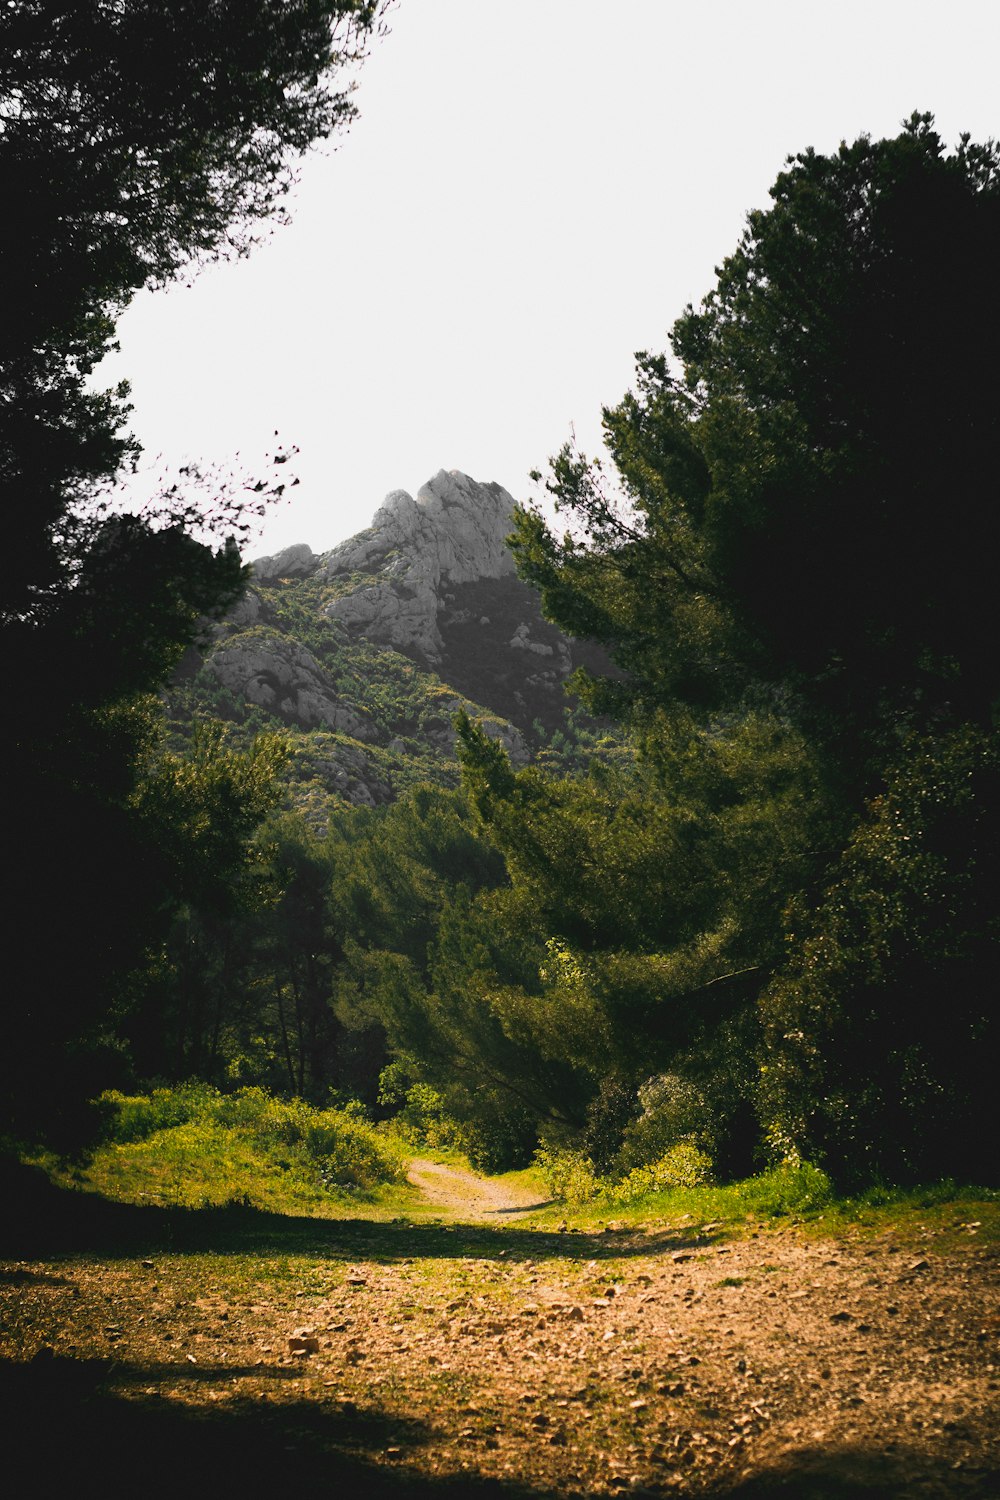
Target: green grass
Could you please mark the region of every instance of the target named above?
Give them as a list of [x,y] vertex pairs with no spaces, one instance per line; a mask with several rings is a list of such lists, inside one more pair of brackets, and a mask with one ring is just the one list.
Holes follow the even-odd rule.
[[[448,1218],[405,1181],[406,1162],[414,1153],[460,1169],[469,1169],[468,1159],[457,1149],[414,1145],[367,1121],[358,1107],[319,1110],[298,1100],[282,1101],[254,1088],[223,1096],[207,1085],[195,1083],[135,1096],[108,1094],[102,1100],[106,1119],[105,1138],[85,1166],[71,1166],[52,1158],[36,1159],[57,1186],[78,1188],[113,1202],[167,1209],[215,1209],[233,1205],[290,1218],[351,1219],[419,1225]],[[660,1229],[696,1233],[711,1225],[714,1235],[736,1237],[792,1227],[799,1234],[855,1238],[890,1235],[904,1246],[945,1248],[1000,1243],[1000,1191],[945,1182],[919,1188],[878,1188],[856,1197],[836,1196],[827,1178],[814,1167],[784,1166],[734,1184],[673,1187],[629,1201],[602,1193],[581,1204],[551,1199],[545,1173],[537,1165],[490,1179],[546,1205],[497,1229],[592,1234],[608,1229]]]
[[[238,1130],[211,1123],[191,1122],[154,1133],[138,1143],[108,1143],[98,1148],[84,1172],[75,1174],[79,1184],[117,1201],[166,1207],[202,1208],[240,1203],[267,1211],[289,1214],[321,1215],[342,1210],[347,1203],[395,1202],[400,1194],[383,1185],[364,1188],[345,1185],[325,1186],[311,1162],[292,1152],[265,1148]],[[54,1173],[57,1180],[63,1175],[57,1168]]]
[[599,1196],[584,1204],[557,1202],[533,1214],[528,1222],[543,1227],[565,1223],[569,1229],[589,1234],[612,1225],[623,1229],[689,1226],[693,1232],[710,1223],[720,1235],[736,1236],[790,1228],[807,1235],[859,1238],[891,1234],[903,1245],[918,1247],[932,1239],[940,1249],[1000,1242],[1000,1193],[995,1189],[944,1182],[915,1188],[878,1188],[858,1196],[837,1196],[810,1175],[804,1182],[795,1169],[781,1169],[732,1184],[669,1189],[623,1205]]
[[539,1203],[546,1203],[551,1196],[542,1174],[534,1165],[523,1169],[514,1170],[495,1176],[491,1176],[490,1180],[509,1188],[514,1191],[534,1194]]
[[234,1204],[287,1215],[327,1216],[367,1209],[398,1212],[420,1206],[416,1193],[405,1182],[405,1155],[395,1140],[379,1132],[355,1109],[315,1109],[300,1100],[281,1101],[259,1089],[245,1089],[227,1096],[206,1085],[195,1083],[134,1096],[109,1093],[100,1100],[105,1117],[105,1137],[84,1167],[71,1168],[52,1159],[39,1160],[57,1184],[80,1187],[123,1203],[182,1208],[210,1208]]
[[838,1198],[821,1214],[810,1216],[804,1227],[813,1232],[856,1237],[892,1233],[905,1245],[917,1246],[935,1238],[940,1248],[954,1248],[965,1244],[1000,1244],[1000,1193],[997,1189],[946,1181],[912,1188],[878,1188],[859,1196]]

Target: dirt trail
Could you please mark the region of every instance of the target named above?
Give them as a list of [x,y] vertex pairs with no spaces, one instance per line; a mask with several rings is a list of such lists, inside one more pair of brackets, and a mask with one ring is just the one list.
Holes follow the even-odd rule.
[[426,1159],[414,1158],[408,1170],[408,1180],[422,1192],[427,1200],[444,1214],[468,1221],[484,1221],[501,1216],[505,1219],[515,1218],[541,1206],[537,1194],[522,1190],[516,1190],[459,1168],[446,1166]]
[[160,1488],[187,1496],[312,1490],[384,1500],[592,1500],[626,1495],[697,1500],[998,1500],[1000,1451],[996,1419],[1000,1388],[1000,1251],[983,1233],[987,1212],[942,1228],[818,1238],[813,1230],[745,1225],[737,1238],[722,1225],[675,1221],[595,1231],[551,1230],[524,1219],[528,1195],[448,1166],[417,1159],[411,1177],[445,1222],[245,1218],[220,1248],[223,1218],[185,1214],[162,1221],[169,1230],[110,1250],[83,1247],[0,1263],[0,1397],[7,1467],[30,1473],[43,1464],[46,1494],[69,1491],[83,1473],[105,1474],[110,1451],[121,1473],[143,1473],[154,1451]]

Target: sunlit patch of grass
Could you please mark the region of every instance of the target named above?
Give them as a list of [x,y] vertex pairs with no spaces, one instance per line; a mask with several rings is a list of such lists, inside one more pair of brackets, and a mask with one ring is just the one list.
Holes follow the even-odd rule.
[[640,1200],[624,1205],[613,1204],[599,1198],[582,1205],[554,1202],[531,1216],[531,1223],[547,1227],[565,1222],[571,1230],[586,1232],[598,1231],[612,1224],[627,1227],[663,1226],[680,1227],[722,1222],[742,1224],[746,1217],[746,1205],[732,1187],[703,1186],[695,1188],[679,1188],[653,1193]]
[[414,1208],[418,1197],[412,1188],[395,1182],[366,1188],[323,1184],[313,1162],[293,1149],[265,1148],[239,1130],[214,1123],[190,1122],[157,1132],[139,1142],[109,1143],[99,1147],[85,1169],[71,1174],[52,1161],[46,1163],[54,1180],[88,1189],[120,1202],[161,1207],[205,1208],[237,1203],[265,1211],[290,1215],[319,1216],[366,1215],[365,1210],[398,1213]]
[[829,1205],[823,1216],[806,1222],[802,1227],[808,1232],[828,1232],[863,1237],[891,1234],[906,1245],[923,1246],[932,1241],[935,1249],[949,1250],[972,1245],[1000,1243],[1000,1190],[943,1182],[912,1188],[877,1188],[855,1197],[839,1198]]
[[531,1215],[530,1224],[547,1228],[563,1221],[571,1231],[594,1232],[615,1224],[623,1229],[661,1227],[694,1233],[709,1225],[715,1235],[732,1236],[791,1227],[804,1234],[868,1237],[891,1233],[907,1244],[920,1245],[932,1240],[938,1249],[1000,1242],[1000,1194],[995,1188],[963,1187],[947,1182],[912,1189],[878,1188],[856,1197],[837,1196],[812,1168],[805,1176],[779,1171],[727,1185],[678,1188],[652,1194],[624,1206],[599,1198],[580,1206],[557,1202]]
[[379,1125],[378,1130],[400,1153],[410,1158],[417,1157],[439,1164],[467,1171],[475,1171],[466,1153],[456,1146],[432,1145],[415,1141],[402,1132],[395,1128],[395,1122],[390,1121]]
[[135,1096],[108,1094],[99,1101],[105,1113],[105,1137],[83,1169],[48,1159],[40,1161],[57,1183],[94,1192],[123,1203],[170,1208],[215,1208],[233,1204],[284,1215],[320,1217],[390,1217],[418,1209],[421,1196],[405,1182],[405,1157],[397,1144],[385,1138],[365,1119],[359,1107],[315,1109],[300,1100],[282,1101],[256,1088],[225,1095],[205,1084],[189,1084]]
[[530,1166],[525,1168],[511,1171],[495,1176],[490,1176],[490,1181],[500,1185],[512,1192],[534,1195],[534,1201],[545,1204],[551,1197],[542,1175],[535,1166]]
[[330,1194],[321,1188],[315,1175],[289,1153],[267,1151],[235,1129],[209,1123],[189,1122],[128,1144],[110,1143],[97,1150],[87,1174],[91,1186],[106,1196],[131,1203],[151,1203],[160,1206],[204,1207],[240,1202],[258,1208],[287,1213],[316,1213],[330,1201]]

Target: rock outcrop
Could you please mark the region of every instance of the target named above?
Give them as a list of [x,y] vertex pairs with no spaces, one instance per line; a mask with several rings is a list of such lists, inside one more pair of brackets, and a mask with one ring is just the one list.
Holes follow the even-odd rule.
[[253,562],[253,586],[213,630],[210,650],[186,663],[175,684],[175,729],[179,733],[202,714],[258,725],[263,714],[291,728],[290,796],[318,828],[323,826],[331,802],[379,807],[421,783],[457,784],[455,713],[462,708],[522,766],[550,739],[546,754],[552,759],[555,730],[566,730],[565,679],[580,664],[604,671],[608,664],[542,618],[537,595],[519,579],[505,541],[512,528],[513,497],[497,483],[477,483],[462,473],[441,471],[416,493],[392,491],[376,511],[370,527],[321,556],[302,543]]
[[504,542],[511,529],[512,497],[498,483],[481,484],[458,472],[441,470],[418,491],[416,500],[403,490],[391,491],[377,511],[370,528],[333,549],[323,560],[323,573],[328,580],[349,582],[356,574],[368,575],[355,587],[326,604],[326,617],[340,621],[347,629],[400,650],[417,653],[429,663],[440,663],[444,646],[438,620],[448,589],[457,585],[514,575],[514,564]]
[[341,703],[323,667],[306,648],[287,636],[236,635],[214,649],[205,663],[221,684],[237,696],[303,728],[322,728],[339,731],[357,740],[373,742],[379,739],[378,731],[367,717]]
[[307,544],[299,543],[291,546],[274,555],[255,559],[252,564],[255,579],[262,584],[272,584],[285,579],[301,579],[311,576],[318,568],[320,560]]
[[[512,527],[513,498],[500,484],[477,482],[459,471],[440,471],[413,496],[402,490],[392,491],[377,509],[370,526],[319,557],[303,543],[253,563],[255,579],[264,589],[290,587],[306,577],[324,584],[319,608],[324,619],[346,632],[346,640],[364,640],[403,653],[437,674],[463,695],[490,708],[527,732],[536,719],[552,729],[561,723],[566,702],[562,684],[578,665],[606,672],[610,664],[596,648],[572,642],[542,617],[536,593],[519,580],[506,541]],[[319,712],[311,686],[304,684],[303,708],[288,712]],[[246,596],[247,624],[260,618],[260,605]]]

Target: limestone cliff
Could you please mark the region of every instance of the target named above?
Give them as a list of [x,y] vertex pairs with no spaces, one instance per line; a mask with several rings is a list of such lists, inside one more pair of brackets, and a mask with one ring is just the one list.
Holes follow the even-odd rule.
[[432,665],[441,661],[444,644],[438,622],[449,588],[465,583],[514,576],[514,566],[504,541],[511,529],[512,497],[498,484],[481,484],[456,471],[441,471],[419,489],[415,500],[403,489],[391,492],[376,512],[370,528],[336,547],[322,561],[323,574],[329,581],[346,580],[359,573],[366,576],[362,585],[333,599],[326,607],[326,616],[400,650],[417,652]]
[[327,584],[321,609],[323,618],[344,628],[350,638],[377,643],[406,654],[433,669],[464,694],[493,708],[526,731],[536,718],[550,726],[560,723],[566,703],[562,685],[575,666],[597,661],[594,651],[569,640],[542,618],[536,595],[517,578],[506,540],[512,528],[513,497],[499,484],[478,482],[457,471],[440,471],[412,496],[404,490],[391,491],[375,513],[370,527],[319,557],[302,544],[254,563],[255,578],[271,584],[310,576]]
[[304,728],[320,727],[337,730],[363,742],[378,741],[378,732],[368,715],[348,707],[343,703],[320,662],[306,649],[287,636],[276,635],[272,637],[238,636],[219,645],[209,656],[207,665],[222,685],[236,695]]
[[382,804],[420,780],[456,781],[454,714],[463,707],[522,765],[558,730],[565,745],[566,677],[580,664],[605,665],[542,618],[535,593],[518,579],[505,540],[511,529],[512,496],[500,486],[442,470],[416,492],[392,491],[376,511],[370,527],[322,555],[301,543],[253,562],[253,586],[214,633],[214,644],[202,661],[190,661],[175,687],[173,702],[178,735],[186,722],[208,712],[254,729],[276,720],[294,733],[298,798]]

